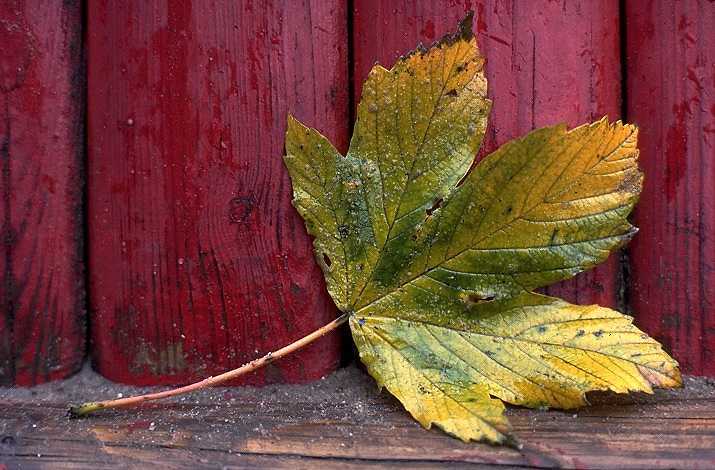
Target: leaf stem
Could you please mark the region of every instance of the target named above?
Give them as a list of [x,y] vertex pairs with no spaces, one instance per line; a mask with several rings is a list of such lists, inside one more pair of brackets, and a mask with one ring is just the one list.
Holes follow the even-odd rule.
[[71,405],[69,409],[69,418],[76,418],[98,410],[130,405],[152,400],[170,397],[217,385],[256,370],[274,361],[300,349],[317,339],[336,329],[347,321],[349,317],[349,313],[343,313],[334,320],[315,331],[296,341],[280,349],[253,360],[237,368],[219,375],[210,377],[189,385],[160,392],[112,400],[85,403],[80,405]]

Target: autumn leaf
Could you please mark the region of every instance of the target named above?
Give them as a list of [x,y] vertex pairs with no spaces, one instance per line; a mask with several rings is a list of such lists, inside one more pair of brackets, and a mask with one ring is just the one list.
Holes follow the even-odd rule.
[[349,316],[349,325],[362,360],[379,385],[388,389],[423,426],[435,425],[465,441],[514,442],[502,401],[523,406],[570,408],[586,405],[585,393],[594,390],[651,392],[653,387],[673,387],[682,383],[676,364],[656,342],[634,326],[630,317],[605,307],[572,305],[565,301],[533,293],[533,289],[569,278],[603,261],[637,232],[626,220],[640,193],[642,176],[637,167],[636,127],[606,119],[568,131],[564,124],[536,130],[499,148],[469,171],[484,134],[491,103],[486,97],[487,81],[468,17],[457,32],[426,50],[418,48],[388,70],[376,65],[366,81],[348,154],[342,157],[324,136],[289,117],[285,161],[293,180],[294,202],[314,240],[315,252],[335,304]]
[[426,50],[418,48],[389,70],[376,66],[366,81],[348,154],[342,157],[324,136],[288,117],[285,161],[293,180],[294,204],[306,222],[330,295],[343,313],[330,323],[288,345],[227,372],[177,389],[70,406],[68,416],[76,418],[100,410],[166,398],[222,383],[260,368],[301,348],[347,321],[364,364],[380,386],[387,388],[424,427],[435,425],[460,439],[515,444],[503,402],[524,406],[570,408],[586,405],[586,392],[597,390],[652,392],[653,387],[675,387],[682,383],[676,362],[655,341],[632,325],[632,318],[605,307],[576,305],[532,292],[537,288],[569,278],[601,262],[631,239],[636,230],[627,220],[641,189],[641,174],[637,167],[636,127],[603,120],[568,131],[564,124],[536,130],[499,148],[470,170],[486,128],[489,110],[483,64],[470,28],[470,15],[455,33]]

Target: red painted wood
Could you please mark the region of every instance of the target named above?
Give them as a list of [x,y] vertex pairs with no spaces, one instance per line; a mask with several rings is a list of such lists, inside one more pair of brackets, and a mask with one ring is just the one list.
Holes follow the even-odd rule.
[[715,375],[715,35],[715,5],[711,2],[664,0],[625,3],[627,20],[626,49],[627,117],[640,126],[641,166],[645,174],[644,189],[634,217],[640,230],[630,248],[632,266],[630,276],[632,291],[630,302],[639,324],[664,344],[680,363],[684,373]]
[[2,281],[0,292],[0,385],[30,385],[68,376],[80,367],[85,352],[81,242],[81,232],[83,76],[81,66],[81,2],[51,1],[3,2],[0,6],[0,214],[0,274]]
[[[208,1],[170,0],[163,3],[138,1],[88,3],[89,277],[94,365],[111,380],[137,384],[178,384],[222,372],[291,342],[334,318],[337,313],[327,293],[302,221],[290,204],[291,186],[282,159],[288,110],[304,123],[316,127],[345,151],[349,121],[347,11],[343,1]],[[237,383],[252,384],[315,379],[333,370],[339,359],[339,335],[330,335],[290,358],[280,361]]]
[[[492,151],[500,145],[535,128],[565,121],[574,126],[609,115],[612,120],[619,118],[620,102],[619,12],[617,0],[593,2],[532,2],[491,0],[482,2],[467,0],[445,2],[424,0],[411,2],[393,0],[376,3],[368,0],[354,0],[354,35],[355,39],[354,66],[356,102],[367,73],[376,60],[386,67],[391,67],[398,56],[411,50],[420,42],[428,44],[455,30],[458,23],[470,9],[475,11],[474,30],[481,51],[487,59],[485,70],[489,83],[488,95],[494,102],[484,145],[486,151]],[[613,306],[618,302],[617,261],[614,255],[605,263],[568,281],[549,288],[548,293],[580,303],[596,303]]]

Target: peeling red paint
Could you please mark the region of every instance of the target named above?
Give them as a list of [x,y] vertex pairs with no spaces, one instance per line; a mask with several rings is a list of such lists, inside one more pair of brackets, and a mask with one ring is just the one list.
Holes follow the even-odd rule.
[[434,23],[430,20],[426,20],[424,23],[424,27],[420,30],[420,34],[426,38],[430,40],[434,40],[435,36],[435,30]]
[[673,106],[673,117],[674,121],[668,128],[665,138],[665,152],[666,158],[665,165],[666,169],[663,181],[663,191],[667,199],[672,200],[675,196],[678,186],[686,172],[686,164],[687,166],[686,153],[687,146],[686,137],[686,126],[687,124],[685,116],[688,107],[686,103],[682,103]]

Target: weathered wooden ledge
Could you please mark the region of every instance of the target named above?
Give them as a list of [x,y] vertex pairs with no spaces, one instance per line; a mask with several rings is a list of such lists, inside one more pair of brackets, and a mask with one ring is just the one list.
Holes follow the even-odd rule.
[[602,395],[592,398],[596,405],[573,411],[508,409],[515,432],[524,444],[521,450],[475,443],[465,444],[436,430],[427,431],[409,417],[398,402],[384,392],[379,395],[373,381],[358,368],[348,367],[318,382],[305,385],[257,388],[218,388],[139,407],[104,412],[76,420],[66,419],[67,404],[137,392],[141,390],[110,383],[86,368],[72,379],[28,389],[0,389],[0,468],[220,468],[224,467],[283,468],[448,467],[498,466],[510,468],[715,468],[715,385],[712,379],[687,377],[685,389],[659,390],[653,395]]

